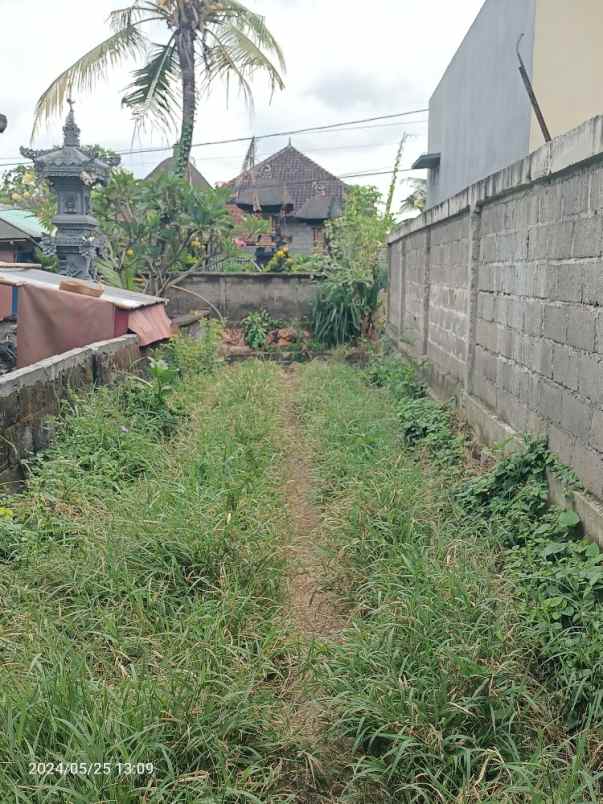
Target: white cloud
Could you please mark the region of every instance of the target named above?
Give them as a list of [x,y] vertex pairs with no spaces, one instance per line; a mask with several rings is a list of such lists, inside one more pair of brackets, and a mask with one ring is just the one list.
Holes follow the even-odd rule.
[[[272,98],[262,81],[255,84],[255,113],[252,118],[239,97],[232,94],[227,105],[225,91],[220,87],[200,106],[194,140],[201,142],[286,130],[398,112],[427,105],[428,99],[482,4],[482,0],[429,0],[375,0],[369,5],[359,0],[247,0],[249,6],[263,15],[283,48],[287,62],[286,90]],[[9,115],[9,130],[0,137],[0,163],[19,158],[19,145],[28,144],[36,99],[56,75],[109,32],[106,20],[110,11],[125,4],[122,0],[97,0],[74,4],[71,0],[0,0],[0,29],[2,33],[0,110]],[[295,145],[336,174],[378,169],[391,170],[402,128],[399,124],[353,131],[293,136]],[[120,108],[120,100],[130,75],[126,68],[115,71],[90,97],[79,97],[76,111],[84,142],[95,142],[121,150],[131,147],[133,128],[129,114]],[[196,164],[211,182],[227,179],[239,173],[247,145],[241,143],[194,149]],[[403,160],[406,166],[426,147],[426,125],[410,124],[404,128],[415,136],[409,143]],[[124,164],[141,176],[148,172],[166,153],[125,157]],[[59,142],[61,122],[56,121],[35,140],[36,148]],[[259,141],[259,157],[266,156],[287,143],[287,137]],[[133,145],[166,145],[165,135],[147,130]],[[386,192],[389,176],[369,179]]]

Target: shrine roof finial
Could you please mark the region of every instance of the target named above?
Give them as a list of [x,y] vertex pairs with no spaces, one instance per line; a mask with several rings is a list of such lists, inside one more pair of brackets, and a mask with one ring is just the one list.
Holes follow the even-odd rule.
[[74,110],[75,101],[70,96],[67,100],[70,109],[66,119],[65,125],[63,129],[64,135],[64,146],[80,147],[80,130],[75,121]]

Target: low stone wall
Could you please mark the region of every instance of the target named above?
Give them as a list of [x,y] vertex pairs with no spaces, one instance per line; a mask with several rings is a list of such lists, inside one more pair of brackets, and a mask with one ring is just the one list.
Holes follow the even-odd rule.
[[223,317],[237,324],[251,312],[266,309],[274,319],[288,321],[308,318],[322,276],[313,274],[229,273],[199,273],[191,274],[184,282],[169,289],[168,314],[173,318],[201,309],[210,309],[210,315],[215,315],[204,300],[218,309]]
[[96,384],[109,384],[117,371],[129,369],[141,357],[136,335],[127,335],[119,338],[97,343],[46,359],[35,364],[0,377],[0,490],[11,492],[23,476],[21,465],[24,458],[47,447],[51,431],[46,420],[59,412],[60,405],[70,389],[79,389]]
[[390,285],[388,331],[401,350],[427,365],[433,391],[441,397],[455,396],[484,440],[490,442],[524,431],[547,435],[551,449],[574,470],[588,491],[603,500],[603,227],[603,117],[598,117],[548,144],[519,162],[475,184],[396,230],[390,240]]

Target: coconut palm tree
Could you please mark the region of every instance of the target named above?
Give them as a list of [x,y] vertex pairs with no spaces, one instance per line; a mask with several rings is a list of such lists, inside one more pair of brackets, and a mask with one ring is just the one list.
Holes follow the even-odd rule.
[[[54,80],[38,101],[35,114],[34,134],[42,121],[60,113],[68,96],[74,92],[91,91],[96,83],[104,78],[111,67],[131,58],[144,60],[144,65],[133,71],[133,81],[121,103],[133,112],[137,126],[151,119],[168,129],[175,126],[179,110],[181,118],[176,167],[178,174],[184,175],[190,156],[198,98],[209,92],[218,79],[236,80],[247,102],[253,103],[250,80],[255,73],[265,73],[273,90],[283,88],[284,59],[280,47],[266,26],[263,18],[236,0],[137,0],[125,8],[113,11],[108,19],[113,33],[79,59]],[[167,29],[167,42],[154,44],[148,35],[163,24]]]

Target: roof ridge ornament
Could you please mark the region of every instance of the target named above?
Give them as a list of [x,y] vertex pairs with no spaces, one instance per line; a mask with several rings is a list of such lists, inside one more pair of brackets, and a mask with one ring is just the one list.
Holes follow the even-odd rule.
[[64,134],[64,146],[79,147],[80,145],[80,130],[75,121],[74,110],[75,101],[70,97],[66,99],[69,106],[69,110],[63,130]]

